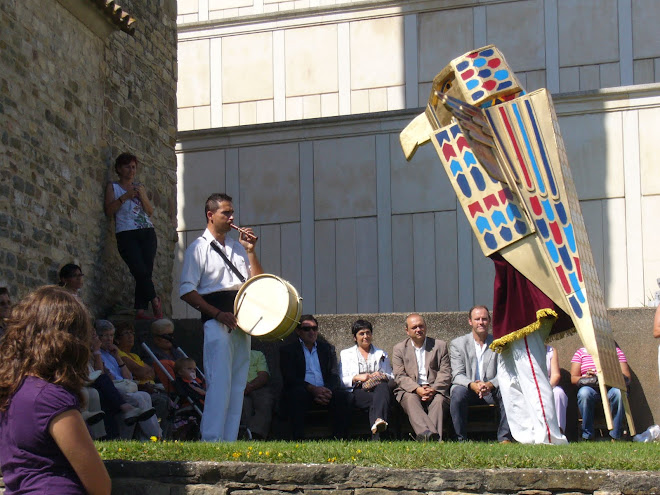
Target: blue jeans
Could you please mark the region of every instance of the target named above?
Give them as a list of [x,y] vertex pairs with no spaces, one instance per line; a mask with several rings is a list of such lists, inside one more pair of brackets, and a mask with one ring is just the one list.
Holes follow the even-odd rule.
[[[585,439],[591,439],[594,435],[594,417],[596,404],[601,401],[601,396],[599,391],[587,386],[583,386],[578,390],[577,397],[578,407],[582,417],[582,437]],[[612,438],[617,439],[621,438],[624,413],[624,408],[621,399],[621,391],[617,388],[610,388],[607,394],[613,419],[613,428],[609,433]]]

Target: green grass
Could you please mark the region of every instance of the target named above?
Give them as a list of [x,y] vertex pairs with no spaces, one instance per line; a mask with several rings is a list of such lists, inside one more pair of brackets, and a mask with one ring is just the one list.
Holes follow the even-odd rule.
[[378,466],[394,468],[424,468],[447,469],[486,468],[603,469],[642,471],[660,471],[660,443],[602,442],[577,443],[561,446],[509,444],[479,442],[426,444],[404,441],[375,443],[363,441],[256,442],[241,441],[230,443],[177,442],[168,441],[162,442],[109,441],[96,443],[103,460],[118,459],[140,461],[228,461],[276,463],[350,464],[360,466]]

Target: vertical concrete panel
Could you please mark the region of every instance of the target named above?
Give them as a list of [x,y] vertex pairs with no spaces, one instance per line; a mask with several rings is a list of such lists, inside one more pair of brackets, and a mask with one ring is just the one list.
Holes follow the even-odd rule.
[[657,22],[660,17],[660,3],[656,0],[635,0],[632,4],[631,22],[632,24],[632,46],[634,59],[653,58],[660,57],[660,44],[658,41],[658,26]]
[[244,147],[239,150],[241,197],[241,219],[247,224],[286,223],[300,221],[299,149],[296,143],[284,143],[269,145]]
[[376,197],[375,136],[346,137],[337,139],[321,140],[314,142],[314,187],[316,219],[343,218],[363,216],[373,216],[376,212]]
[[337,27],[337,43],[338,71],[339,115],[349,115],[351,112],[351,65],[345,61],[350,60],[351,53],[350,34],[350,23],[340,23]]
[[[401,17],[381,18],[355,21],[350,23],[350,36],[351,48],[350,55],[351,89],[355,90],[389,86],[403,85],[405,81],[404,69],[404,23]],[[388,63],[382,64],[385,59]]]
[[315,290],[316,284],[315,261],[315,239],[314,186],[314,155],[312,142],[307,141],[299,144],[300,162],[300,179],[301,249],[302,277],[301,284],[304,303],[303,308],[306,313],[316,313],[316,301]]
[[604,229],[603,222],[604,218],[603,211],[603,205],[601,200],[594,200],[590,201],[581,201],[580,203],[585,224],[599,280],[602,288],[605,279],[604,260],[605,260],[604,237]]
[[660,277],[660,248],[660,229],[658,229],[658,220],[660,209],[660,195],[642,197],[642,221],[643,243],[644,271],[644,291],[647,298],[652,294],[659,289],[657,281]]
[[302,291],[301,240],[300,223],[293,223],[281,225],[281,276],[292,284],[297,290],[302,298]]
[[187,246],[186,238],[187,232],[178,232],[177,241],[174,249],[173,278],[171,298],[172,304],[172,318],[187,318],[189,305],[181,300],[179,294],[179,286],[182,263],[185,250]]
[[285,39],[284,30],[273,31],[273,109],[275,121],[285,121],[288,117],[288,113],[286,107],[286,86],[285,63]]
[[413,216],[413,251],[414,289],[415,300],[414,311],[437,311],[437,304],[436,281],[435,277],[436,271],[436,264],[435,233],[434,229],[435,225],[434,213],[420,213]]
[[336,297],[337,305],[336,312],[342,314],[357,312],[357,243],[369,242],[363,236],[356,233],[355,224],[355,219],[347,219],[336,221],[336,237],[335,241],[337,293]]
[[641,180],[641,193],[646,196],[660,194],[660,173],[658,173],[658,129],[660,129],[660,111],[656,108],[642,109],[638,111],[638,115],[639,125],[638,129],[639,135],[639,157]]
[[[474,45],[473,20],[473,13],[471,8],[447,10],[419,13],[419,81],[429,82],[453,59],[479,45]],[[408,108],[413,108],[418,105],[413,105]]]
[[543,0],[528,0],[511,3],[498,4],[487,6],[487,24],[488,42],[496,45],[502,52],[514,71],[526,71],[543,69],[545,65],[544,7]]
[[435,254],[437,298],[437,311],[459,311],[459,300],[457,287],[459,286],[458,259],[458,241],[456,215],[456,211],[435,213]]
[[337,26],[333,24],[285,30],[285,46],[286,96],[293,96],[316,95],[323,93],[330,93],[338,91],[338,53]]
[[379,288],[380,286],[378,274],[380,255],[378,248],[378,227],[376,218],[360,218],[355,220],[356,243],[357,309],[357,313],[375,313],[379,312]]
[[378,280],[379,284],[378,297],[378,312],[393,312],[393,283],[392,246],[391,169],[391,160],[390,149],[398,139],[397,134],[387,135],[376,135],[376,166],[377,226],[378,258]]
[[[643,271],[641,230],[639,233],[639,241],[628,243],[625,234],[628,220],[626,202],[622,197],[603,201],[604,275],[603,286],[606,307],[631,307],[643,305]],[[630,251],[637,252],[636,246],[639,247],[638,259],[633,264],[639,268],[633,272],[630,267],[631,261]],[[641,227],[641,207],[638,211],[637,220]]]
[[273,32],[265,32],[228,36],[223,39],[222,50],[222,74],[232,74],[231,78],[224,78],[222,89],[224,102],[241,102],[273,98],[274,93],[273,80]]
[[282,255],[281,248],[281,234],[279,225],[266,225],[260,227],[259,240],[257,246],[261,246],[259,258],[266,273],[271,273],[277,275],[281,275],[282,271],[281,260]]
[[416,13],[404,16],[404,55],[405,87],[405,105],[398,108],[415,108],[417,104],[418,68],[418,56],[419,50],[418,46],[417,17]]
[[547,85],[548,90],[552,93],[558,93],[560,88],[559,79],[559,42],[558,23],[557,0],[544,0],[545,61]]
[[215,192],[223,192],[225,188],[225,152],[221,150],[181,153],[177,153],[177,221],[179,230],[187,230],[204,228],[206,224],[204,216],[204,202],[209,195]]
[[[632,14],[631,0],[618,0],[617,6],[618,14],[619,50],[619,58],[621,74],[621,79],[622,85],[630,85],[635,83],[633,79],[633,37]],[[647,14],[652,15],[651,10]],[[656,36],[656,45],[658,45]]]
[[475,236],[472,236],[473,270],[473,301],[466,309],[476,304],[484,304],[492,308],[494,291],[494,282],[495,274],[494,265],[490,258],[486,257],[481,250]]
[[616,62],[619,58],[619,38],[617,6],[616,0],[558,0],[559,54],[560,67],[564,67]]
[[474,285],[473,275],[474,271],[473,258],[473,235],[471,227],[464,215],[461,204],[456,199],[457,230],[458,252],[458,267],[459,279],[458,288],[459,306],[458,311],[468,310],[473,305],[474,297],[474,293],[473,289]]
[[[315,283],[316,309],[316,313],[323,314],[333,314],[337,312],[337,289],[336,274],[337,262],[336,253],[335,220],[315,221],[315,270],[316,278]],[[304,313],[310,312],[305,305]]]
[[210,105],[210,43],[208,39],[206,40],[200,40],[180,42],[178,45],[178,72],[177,103],[179,107],[186,107]]
[[393,304],[393,312],[408,312],[413,310],[415,298],[414,289],[413,240],[413,226],[412,215],[396,215],[392,217],[392,254]]
[[222,38],[214,38],[210,40],[210,53],[209,57],[210,71],[210,93],[211,115],[211,127],[221,127],[223,124],[223,110],[222,87]]

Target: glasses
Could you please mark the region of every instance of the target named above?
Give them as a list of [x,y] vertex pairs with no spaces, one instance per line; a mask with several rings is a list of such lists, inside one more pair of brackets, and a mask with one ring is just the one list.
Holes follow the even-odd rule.
[[84,277],[84,274],[82,273],[77,273],[79,274],[77,274],[71,275],[71,276],[67,278],[80,278]]
[[303,331],[305,332],[312,331],[318,331],[318,326],[314,325],[315,326],[302,326],[298,327]]
[[220,213],[225,216],[229,218],[230,217],[234,215],[235,211],[233,210],[224,210],[226,211],[221,211]]

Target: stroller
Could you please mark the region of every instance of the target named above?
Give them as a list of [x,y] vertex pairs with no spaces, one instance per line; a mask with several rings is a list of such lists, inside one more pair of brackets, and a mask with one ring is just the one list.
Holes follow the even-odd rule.
[[[200,428],[203,406],[203,400],[183,387],[179,380],[176,380],[172,361],[161,362],[153,353],[147,344],[143,342],[142,347],[152,360],[165,389],[169,392],[174,405],[169,420],[171,425],[171,429],[168,436],[173,440],[194,441],[201,439]],[[198,376],[203,378],[198,380],[199,385],[203,386],[205,378],[202,372],[197,368]],[[188,357],[179,346],[176,350],[184,357]]]

